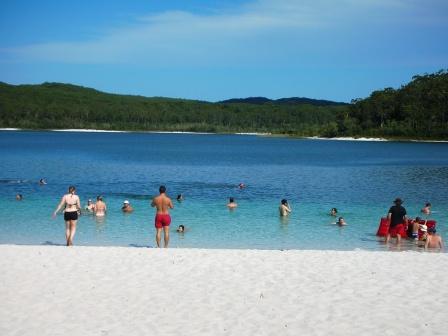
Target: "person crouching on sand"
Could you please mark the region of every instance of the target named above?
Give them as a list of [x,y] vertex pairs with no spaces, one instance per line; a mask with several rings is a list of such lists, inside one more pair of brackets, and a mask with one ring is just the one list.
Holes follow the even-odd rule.
[[287,200],[286,199],[282,199],[279,208],[279,212],[280,216],[288,216],[292,211],[291,207],[289,205]]
[[173,209],[174,207],[170,198],[166,194],[166,187],[162,185],[159,187],[159,191],[160,195],[153,198],[151,206],[156,208],[155,224],[156,232],[156,242],[158,247],[160,247],[161,239],[161,232],[163,228],[164,234],[164,247],[167,248],[169,241],[169,226],[171,222],[171,218],[169,213],[169,209]]

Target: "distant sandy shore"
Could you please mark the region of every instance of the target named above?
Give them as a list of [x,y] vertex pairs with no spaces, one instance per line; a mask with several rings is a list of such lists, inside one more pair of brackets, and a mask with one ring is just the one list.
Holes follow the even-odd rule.
[[0,245],[0,335],[272,335],[444,335],[448,329],[448,254],[416,252],[316,251],[292,251],[175,249],[162,249],[107,247],[14,246]]
[[[54,129],[50,130],[45,131],[66,132],[75,132],[98,133],[144,133],[167,134],[196,134],[201,135],[216,134],[220,134],[222,133],[204,132],[174,131],[126,131],[110,130],[88,129]],[[303,137],[303,139],[320,140],[343,141],[401,141],[418,142],[441,143],[447,143],[447,140],[425,140],[409,139],[397,140],[382,138],[352,137],[337,137],[331,138],[312,136],[314,137]],[[270,136],[289,137],[288,135],[280,134],[265,133],[249,132],[239,132],[232,134],[238,135],[261,136]],[[25,131],[25,129],[13,128],[0,128],[0,131]]]

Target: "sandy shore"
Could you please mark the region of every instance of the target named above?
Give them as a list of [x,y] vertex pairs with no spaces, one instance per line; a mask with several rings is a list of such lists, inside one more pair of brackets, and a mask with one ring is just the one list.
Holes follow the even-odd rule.
[[448,328],[448,254],[410,252],[274,251],[236,250],[164,249],[97,247],[16,246],[0,245],[0,335],[302,335],[446,335]]

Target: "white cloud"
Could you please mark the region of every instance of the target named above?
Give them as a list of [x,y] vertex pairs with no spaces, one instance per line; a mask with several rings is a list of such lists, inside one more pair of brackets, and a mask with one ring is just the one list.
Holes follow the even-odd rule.
[[[397,14],[414,11],[422,6],[415,0],[305,0],[301,1],[285,0],[259,0],[242,6],[230,12],[201,15],[179,11],[166,12],[141,18],[135,23],[127,27],[115,27],[101,37],[87,41],[71,42],[51,42],[1,50],[1,54],[20,61],[43,61],[69,63],[105,64],[134,63],[150,66],[191,65],[201,65],[248,63],[269,58],[277,58],[286,47],[291,52],[291,56],[298,57],[305,54],[314,47],[313,34],[325,32],[331,35],[340,27],[348,27],[355,22],[367,24],[369,15],[378,21],[382,14],[392,20],[402,20],[403,16]],[[442,2],[435,0],[440,6],[444,6]],[[285,41],[291,44],[285,47]]]

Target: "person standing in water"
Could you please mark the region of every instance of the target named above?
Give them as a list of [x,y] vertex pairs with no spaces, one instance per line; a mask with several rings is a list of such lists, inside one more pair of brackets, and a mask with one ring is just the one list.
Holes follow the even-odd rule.
[[53,218],[55,218],[57,213],[65,206],[64,213],[64,218],[66,226],[66,246],[73,246],[73,239],[75,235],[76,231],[76,227],[78,218],[78,213],[81,207],[79,196],[75,195],[76,189],[74,186],[70,186],[68,190],[68,194],[66,194],[62,197],[61,201],[56,209],[53,214]]
[[407,221],[406,210],[402,205],[402,201],[399,197],[394,200],[395,205],[390,208],[388,214],[389,226],[389,230],[387,234],[385,242],[388,243],[390,239],[390,237],[395,235],[397,239],[397,244],[399,244],[401,240],[401,234],[404,233],[404,224]]
[[288,216],[292,211],[291,207],[289,205],[287,200],[286,199],[282,199],[279,208],[279,212],[280,216]]
[[97,201],[94,208],[94,212],[97,217],[101,217],[105,216],[107,208],[106,204],[103,200],[103,197],[101,196],[97,196]]
[[161,239],[161,232],[163,228],[164,234],[164,247],[167,248],[169,243],[169,226],[171,222],[171,218],[169,213],[169,209],[173,209],[174,207],[170,198],[166,194],[166,187],[162,185],[159,187],[159,191],[160,195],[153,198],[151,206],[156,208],[155,224],[156,232],[156,239],[157,247],[160,247]]

